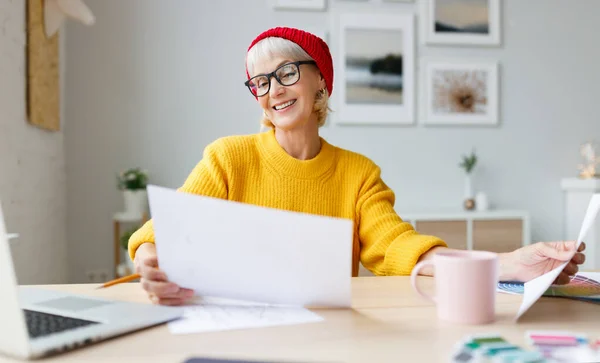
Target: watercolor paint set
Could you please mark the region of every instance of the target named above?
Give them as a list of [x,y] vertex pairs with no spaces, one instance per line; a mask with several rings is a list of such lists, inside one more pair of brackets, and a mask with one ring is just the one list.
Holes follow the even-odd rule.
[[590,339],[584,334],[568,331],[528,331],[525,336],[527,343],[543,355],[547,362],[600,362],[600,351],[599,347],[600,343],[600,339]]
[[457,363],[543,363],[582,362],[600,362],[600,339],[593,340],[582,334],[566,331],[527,331],[525,335],[526,347],[522,347],[508,341],[498,334],[471,335],[464,337],[456,346],[450,362]]
[[487,334],[485,335],[478,335],[468,336],[458,343],[452,358],[453,363],[512,363],[537,363],[546,362],[546,360],[541,352],[525,349],[508,341],[501,336],[496,334]]

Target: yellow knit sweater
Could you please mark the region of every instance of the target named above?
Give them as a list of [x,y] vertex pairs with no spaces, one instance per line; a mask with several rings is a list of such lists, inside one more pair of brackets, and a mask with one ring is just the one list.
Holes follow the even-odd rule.
[[[259,134],[221,138],[206,147],[202,160],[196,166],[178,191],[192,193],[285,210],[351,219],[354,223],[352,274],[357,275],[360,262],[376,275],[409,275],[422,254],[436,246],[446,246],[445,242],[436,237],[418,234],[409,223],[404,222],[394,210],[395,195],[380,178],[380,168],[365,156],[336,147],[321,139],[321,152],[312,160],[298,160],[287,154],[277,141],[273,129]],[[153,224],[151,219],[131,236],[129,243],[129,256],[133,258],[138,247],[145,242],[154,242]]]

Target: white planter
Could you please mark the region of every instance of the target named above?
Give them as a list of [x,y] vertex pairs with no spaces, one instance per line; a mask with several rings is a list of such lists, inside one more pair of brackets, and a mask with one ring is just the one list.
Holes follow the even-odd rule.
[[148,206],[147,196],[147,192],[144,188],[139,190],[124,190],[123,193],[124,200],[125,214],[129,215],[133,215],[140,216],[147,212]]
[[489,204],[487,195],[483,192],[478,192],[475,198],[476,206],[476,210],[479,211],[487,211],[489,208]]

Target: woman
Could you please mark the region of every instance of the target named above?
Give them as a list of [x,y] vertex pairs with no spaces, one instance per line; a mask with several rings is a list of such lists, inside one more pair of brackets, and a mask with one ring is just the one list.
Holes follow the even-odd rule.
[[[379,166],[364,156],[333,146],[319,136],[319,127],[324,124],[328,111],[328,100],[333,90],[333,62],[327,45],[319,38],[302,30],[278,27],[263,32],[250,45],[246,59],[247,87],[264,112],[263,124],[271,129],[259,134],[221,138],[206,147],[202,160],[198,163],[179,190],[185,192],[286,210],[352,219],[354,223],[353,276],[357,276],[359,262],[376,275],[409,275],[416,263],[447,247],[446,243],[437,237],[418,234],[409,223],[403,222],[394,210],[394,194],[381,179]],[[129,243],[129,253],[142,277],[142,285],[155,303],[170,305],[182,304],[194,293],[169,281],[167,277],[158,267],[151,219],[131,236]],[[500,256],[501,279],[526,281],[552,269],[570,258],[575,242],[534,244]],[[556,281],[563,284],[578,270],[577,265],[583,263],[585,257],[579,251],[573,258]],[[422,271],[430,276],[434,271]]]

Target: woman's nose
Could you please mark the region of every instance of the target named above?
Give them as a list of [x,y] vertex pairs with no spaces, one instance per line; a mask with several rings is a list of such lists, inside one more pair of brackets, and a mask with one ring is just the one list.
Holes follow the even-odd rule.
[[269,92],[271,96],[275,96],[279,95],[283,93],[285,87],[283,86],[273,77],[274,78],[271,78],[270,92]]

